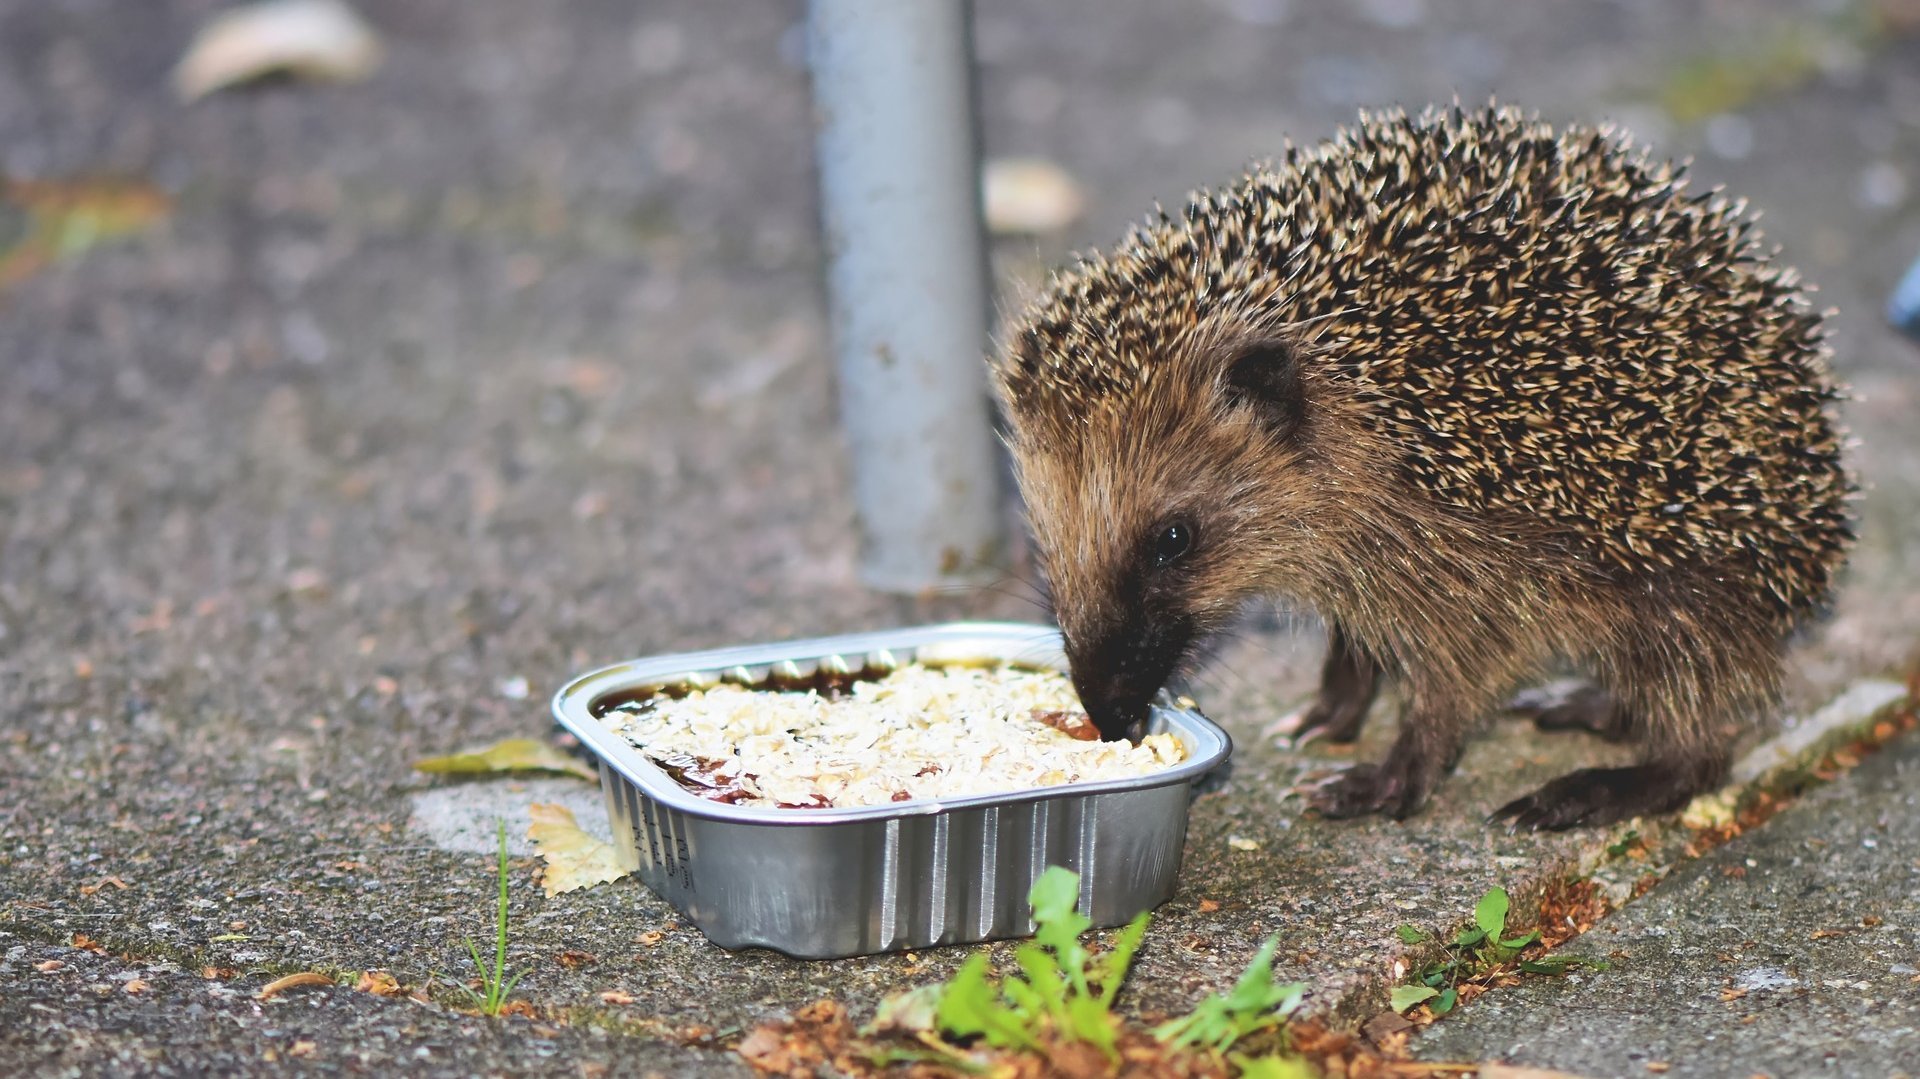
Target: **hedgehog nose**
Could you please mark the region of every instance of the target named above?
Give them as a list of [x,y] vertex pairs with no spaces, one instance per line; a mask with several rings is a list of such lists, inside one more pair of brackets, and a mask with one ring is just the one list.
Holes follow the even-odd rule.
[[1125,684],[1121,679],[1085,677],[1076,672],[1073,681],[1082,705],[1103,739],[1110,741],[1123,739],[1136,740],[1143,734],[1152,696],[1159,686],[1142,688]]
[[1118,658],[1097,654],[1084,657],[1074,657],[1071,667],[1075,689],[1087,713],[1104,740],[1137,739],[1143,735],[1151,701],[1165,681],[1165,670],[1151,669],[1130,656]]
[[1190,624],[1183,619],[1161,619],[1142,628],[1134,627],[1070,638],[1067,649],[1074,686],[1084,708],[1105,740],[1138,739],[1144,732],[1151,701],[1173,673],[1193,636]]

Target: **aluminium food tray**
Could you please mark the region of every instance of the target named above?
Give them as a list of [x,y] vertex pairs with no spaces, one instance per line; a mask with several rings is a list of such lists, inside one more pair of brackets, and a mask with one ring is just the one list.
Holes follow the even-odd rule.
[[830,958],[1025,935],[1033,930],[1026,898],[1034,880],[1052,864],[1081,874],[1081,908],[1100,926],[1119,925],[1171,896],[1182,856],[1192,785],[1227,757],[1232,746],[1226,733],[1190,706],[1163,693],[1152,708],[1148,730],[1172,733],[1184,743],[1187,760],[1149,775],[944,800],[924,799],[867,807],[796,810],[749,808],[715,802],[691,793],[598,719],[614,706],[659,692],[731,683],[766,689],[801,688],[881,676],[902,664],[1006,662],[1065,671],[1060,639],[1052,627],[1010,623],[954,623],[890,631],[654,657],[608,667],[575,679],[554,697],[556,720],[597,756],[620,861],[722,947],[766,946],[799,958]]

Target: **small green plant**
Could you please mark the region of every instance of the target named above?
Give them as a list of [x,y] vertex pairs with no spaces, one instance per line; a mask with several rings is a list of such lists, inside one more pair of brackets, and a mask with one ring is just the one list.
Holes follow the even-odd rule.
[[1019,946],[1014,955],[1022,975],[1004,979],[997,988],[989,982],[987,953],[978,953],[968,959],[947,986],[936,1011],[938,1026],[956,1037],[980,1036],[997,1048],[1038,1050],[1047,1036],[1094,1045],[1110,1060],[1117,1061],[1117,1024],[1111,1013],[1112,1001],[1144,936],[1150,915],[1143,912],[1117,934],[1112,948],[1095,959],[1077,938],[1092,925],[1090,919],[1076,910],[1080,878],[1070,871],[1058,866],[1045,870],[1028,895],[1037,929],[1033,942]]
[[1174,1048],[1201,1046],[1221,1055],[1242,1039],[1257,1032],[1279,1026],[1300,1006],[1308,986],[1300,982],[1275,985],[1272,979],[1273,957],[1279,938],[1277,934],[1267,940],[1229,994],[1209,994],[1188,1016],[1165,1023],[1153,1031],[1156,1038]]
[[[996,1051],[1048,1054],[1064,1043],[1082,1043],[1096,1048],[1110,1063],[1118,1064],[1122,1024],[1111,1008],[1144,936],[1150,917],[1144,912],[1116,934],[1111,948],[1096,957],[1079,940],[1092,921],[1077,910],[1079,876],[1061,867],[1051,867],[1036,882],[1029,895],[1036,927],[1034,940],[1017,948],[1013,957],[1020,973],[994,981],[986,952],[973,954],[946,984],[926,986],[888,998],[864,1033],[909,1034],[917,1044],[880,1047],[871,1056],[875,1063],[930,1062],[972,1073],[990,1071],[992,1060],[946,1039],[977,1039]],[[1266,942],[1230,993],[1209,995],[1188,1015],[1153,1030],[1167,1055],[1207,1053],[1230,1060],[1238,1074],[1275,1079],[1305,1077],[1304,1064],[1294,1057],[1226,1055],[1242,1038],[1279,1027],[1299,1005],[1307,988],[1302,982],[1276,986],[1271,977],[1277,937]]]
[[1629,830],[1615,842],[1607,845],[1605,849],[1609,857],[1617,859],[1627,855],[1642,841],[1637,829]]
[[[1475,905],[1473,926],[1458,931],[1442,958],[1421,969],[1412,983],[1396,987],[1390,991],[1390,1005],[1396,1012],[1405,1012],[1425,1002],[1437,1017],[1446,1015],[1458,1004],[1460,986],[1513,961],[1521,952],[1541,939],[1537,929],[1516,937],[1506,937],[1510,898],[1498,885],[1484,894]],[[1517,969],[1530,974],[1561,974],[1578,965],[1604,970],[1602,962],[1567,956],[1547,956],[1520,962]],[[1415,926],[1403,923],[1394,930],[1401,941],[1411,946],[1429,942],[1433,936]]]
[[488,1016],[498,1016],[512,991],[526,972],[508,973],[506,962],[508,931],[508,857],[505,821],[500,821],[498,828],[497,879],[498,885],[495,925],[495,953],[491,967],[484,961],[472,937],[463,938],[471,959],[480,976],[481,990],[476,990],[464,984],[456,985],[475,1009]]

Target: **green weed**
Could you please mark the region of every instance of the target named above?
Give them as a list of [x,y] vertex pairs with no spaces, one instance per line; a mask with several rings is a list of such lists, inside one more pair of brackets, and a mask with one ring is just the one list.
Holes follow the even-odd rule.
[[[1111,947],[1096,957],[1079,940],[1092,922],[1077,909],[1079,876],[1061,867],[1051,867],[1036,882],[1029,895],[1036,927],[1034,938],[1014,951],[1018,973],[996,981],[985,952],[972,955],[946,984],[922,987],[887,999],[867,1029],[910,1033],[917,1044],[882,1048],[871,1057],[876,1063],[931,1062],[969,1072],[988,1071],[992,1061],[955,1043],[976,1040],[997,1051],[1045,1054],[1066,1042],[1094,1046],[1111,1063],[1118,1064],[1123,1025],[1111,1007],[1145,935],[1150,916],[1144,912],[1116,934]],[[1274,984],[1271,971],[1278,936],[1267,941],[1230,992],[1205,997],[1190,1014],[1151,1031],[1167,1054],[1206,1053],[1231,1061],[1238,1074],[1280,1079],[1307,1075],[1304,1063],[1284,1055],[1248,1057],[1227,1052],[1249,1035],[1279,1028],[1305,997],[1305,983]]]
[[465,984],[456,984],[458,991],[464,994],[474,1009],[488,1016],[499,1016],[512,991],[526,971],[509,974],[506,963],[508,932],[508,859],[505,821],[500,821],[498,828],[497,879],[498,885],[495,925],[495,947],[492,965],[484,961],[472,937],[463,938],[473,965],[480,974],[481,989],[476,990]]
[[1150,919],[1144,912],[1116,934],[1113,947],[1095,959],[1078,939],[1092,924],[1077,908],[1079,877],[1058,866],[1045,870],[1028,895],[1037,929],[1032,943],[1021,945],[1014,954],[1022,975],[1009,977],[996,986],[989,981],[987,953],[972,955],[946,987],[935,1014],[940,1028],[957,1037],[981,1036],[995,1048],[1039,1049],[1048,1036],[1092,1044],[1116,1062],[1117,1023],[1111,1013],[1111,1001],[1126,976]]
[[1164,1024],[1152,1031],[1157,1038],[1175,1048],[1201,1046],[1222,1054],[1243,1038],[1260,1031],[1277,1027],[1301,1005],[1307,986],[1299,982],[1275,985],[1272,980],[1272,959],[1279,939],[1277,934],[1266,941],[1230,993],[1205,997],[1188,1016]]
[[[1541,938],[1537,929],[1515,937],[1506,936],[1510,899],[1504,889],[1497,886],[1485,893],[1475,905],[1473,926],[1458,931],[1441,958],[1419,970],[1413,982],[1390,990],[1390,1007],[1403,1013],[1425,1002],[1437,1017],[1446,1015],[1458,1005],[1460,987],[1505,967]],[[1605,969],[1604,962],[1567,956],[1545,956],[1517,963],[1518,971],[1536,974],[1562,974],[1576,966]],[[1432,941],[1432,935],[1414,925],[1402,924],[1394,930],[1401,941],[1411,946]]]

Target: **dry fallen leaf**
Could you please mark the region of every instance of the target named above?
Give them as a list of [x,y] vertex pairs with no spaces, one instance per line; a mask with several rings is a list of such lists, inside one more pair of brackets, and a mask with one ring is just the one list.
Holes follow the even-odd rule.
[[1061,167],[1047,160],[1035,158],[1010,158],[987,161],[982,173],[982,193],[986,223],[990,232],[997,234],[1044,234],[1061,230],[1078,218],[1085,205],[1078,183]]
[[1412,1032],[1418,1028],[1416,1024],[1391,1010],[1376,1015],[1363,1024],[1362,1033],[1372,1043],[1390,1056],[1404,1056],[1407,1043]]
[[541,882],[545,894],[549,896],[614,880],[626,875],[618,865],[612,846],[582,831],[570,811],[560,805],[536,803],[528,807],[532,823],[527,833],[546,863]]
[[123,985],[123,991],[130,995],[136,995],[146,992],[150,987],[150,983],[143,979],[136,978],[128,981]]
[[609,990],[598,994],[601,1002],[611,1005],[623,1006],[634,1003],[635,999],[632,995],[620,990]]
[[734,1047],[734,1051],[759,1073],[773,1075],[810,1075],[829,1070],[822,1064],[841,1072],[859,1072],[866,1059],[859,1049],[854,1029],[842,1005],[835,1001],[823,999],[797,1010],[790,1019],[763,1024],[751,1031]]
[[419,771],[441,774],[478,774],[500,772],[538,771],[570,774],[589,780],[597,780],[597,772],[590,766],[545,742],[524,738],[507,740],[446,756],[430,758],[415,762],[414,768]]
[[118,890],[127,890],[132,886],[117,876],[108,876],[91,885],[84,885],[79,888],[80,895],[91,896],[96,894],[104,888],[110,886]]
[[379,63],[382,50],[377,36],[361,17],[339,0],[263,0],[221,13],[202,28],[174,72],[174,88],[183,99],[191,101],[222,88],[278,73],[325,81],[355,81],[367,77]]
[[313,972],[302,972],[285,976],[274,981],[263,987],[256,995],[256,999],[269,999],[287,990],[303,987],[330,986],[335,984],[333,980],[325,975]]
[[895,1034],[917,1037],[923,1033],[938,1032],[938,1006],[946,991],[945,986],[934,983],[890,995],[882,999],[872,1019],[859,1031],[863,1036]]
[[379,970],[369,970],[362,973],[355,986],[357,990],[384,997],[405,996],[405,990],[390,973]]
[[1697,831],[1726,826],[1734,822],[1737,808],[1735,795],[1716,791],[1695,798],[1682,812],[1681,822],[1684,827]]

